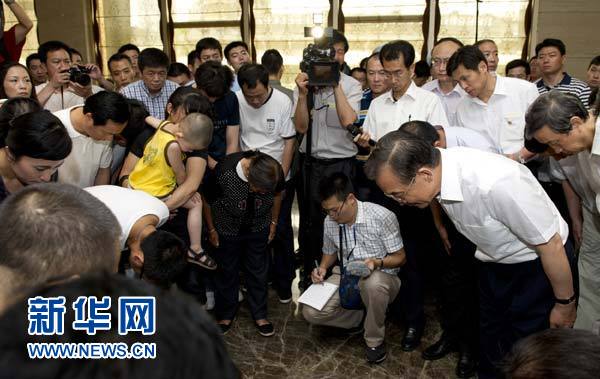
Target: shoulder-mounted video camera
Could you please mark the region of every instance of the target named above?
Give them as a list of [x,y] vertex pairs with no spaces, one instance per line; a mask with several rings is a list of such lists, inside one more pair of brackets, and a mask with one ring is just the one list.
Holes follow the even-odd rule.
[[[315,38],[315,42],[308,45],[303,51],[303,59],[300,63],[300,70],[308,74],[308,82],[309,86],[322,87],[330,87],[335,86],[339,83],[340,77],[340,65],[335,59],[335,50],[333,47],[333,28],[326,28],[321,38]],[[305,28],[305,36],[311,36],[310,28]]]

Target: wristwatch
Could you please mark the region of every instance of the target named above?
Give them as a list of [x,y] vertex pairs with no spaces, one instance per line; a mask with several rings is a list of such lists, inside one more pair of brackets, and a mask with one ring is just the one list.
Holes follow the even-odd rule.
[[574,294],[573,296],[568,299],[563,299],[555,298],[555,302],[559,304],[567,305],[573,303],[576,299],[576,295]]

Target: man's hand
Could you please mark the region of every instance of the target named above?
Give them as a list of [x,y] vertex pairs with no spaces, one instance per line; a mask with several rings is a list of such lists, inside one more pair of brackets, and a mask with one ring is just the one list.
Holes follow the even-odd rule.
[[88,86],[83,86],[77,83],[73,82],[69,82],[69,86],[68,91],[69,91],[85,99],[89,97],[93,94],[92,89],[92,87],[91,82]]
[[308,75],[302,72],[297,75],[295,81],[299,91],[299,95],[306,96],[308,95]]
[[276,234],[277,224],[273,223],[270,223],[268,239],[268,243],[272,242],[275,237]]
[[367,132],[363,131],[363,132],[355,137],[353,141],[358,145],[361,147],[366,148],[370,148],[369,142],[371,138],[371,135]]
[[449,256],[450,254],[451,256],[451,243],[450,243],[447,231],[444,225],[437,225],[436,227],[438,231],[440,237],[443,243],[444,248]]
[[86,64],[85,67],[86,69],[90,70],[89,74],[90,78],[96,80],[100,81],[99,80],[103,79],[103,75],[99,67],[95,64]]
[[581,246],[582,242],[582,230],[583,228],[581,220],[573,220],[572,218],[572,231],[574,239],[575,249],[575,250],[579,250]]
[[379,265],[381,263],[379,259],[380,258],[369,258],[365,260],[364,261],[364,262],[367,266],[371,272],[375,270]]
[[57,89],[64,85],[69,84],[69,81],[70,75],[68,71],[66,72],[57,72],[49,79],[49,83],[53,88]]
[[214,229],[209,230],[209,242],[215,247],[219,247],[219,236],[217,231],[213,228]]
[[318,267],[313,270],[311,274],[311,278],[313,283],[319,283],[323,282],[325,277],[326,271],[324,268],[320,267]]
[[577,303],[573,302],[569,304],[555,304],[551,311],[550,316],[549,322],[551,328],[572,328],[574,324],[576,317],[576,304]]

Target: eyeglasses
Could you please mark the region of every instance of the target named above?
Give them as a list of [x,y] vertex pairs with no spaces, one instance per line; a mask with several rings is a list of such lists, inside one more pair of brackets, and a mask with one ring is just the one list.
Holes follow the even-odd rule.
[[386,196],[395,200],[401,203],[406,203],[406,196],[410,190],[411,190],[414,185],[416,181],[416,174],[404,191],[392,193],[385,193]]
[[330,216],[334,217],[338,217],[343,208],[345,203],[347,199],[347,197],[346,197],[341,204],[337,209],[323,209],[323,213]]
[[386,77],[391,78],[393,78],[392,77],[397,79],[401,78],[405,71],[403,70],[390,71],[384,70]]
[[437,58],[437,57],[432,59],[432,65],[435,66],[440,66],[443,64],[447,65],[449,61],[450,58]]

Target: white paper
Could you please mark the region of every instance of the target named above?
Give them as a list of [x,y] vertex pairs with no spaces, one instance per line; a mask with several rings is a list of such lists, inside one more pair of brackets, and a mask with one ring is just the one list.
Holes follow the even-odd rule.
[[313,284],[299,297],[298,302],[308,305],[320,311],[322,310],[325,305],[337,290],[339,286],[328,282],[321,282],[323,283]]

